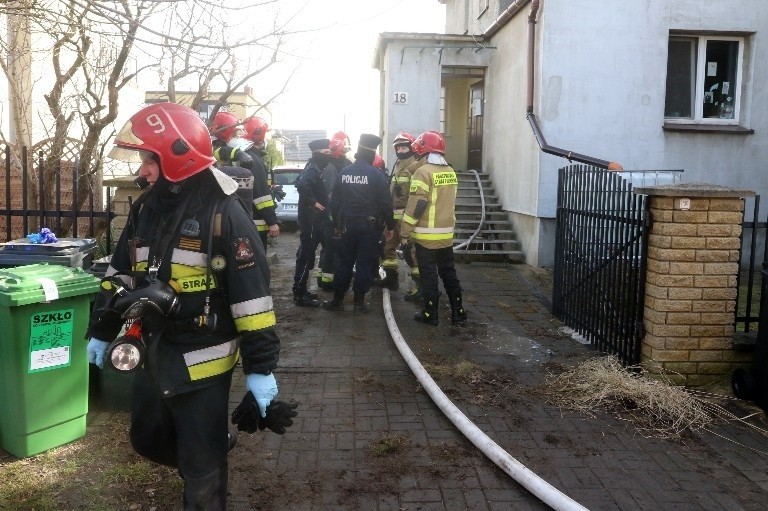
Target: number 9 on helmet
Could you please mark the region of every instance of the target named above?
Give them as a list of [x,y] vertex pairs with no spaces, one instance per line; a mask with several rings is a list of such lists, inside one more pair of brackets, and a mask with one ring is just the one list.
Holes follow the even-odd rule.
[[140,151],[148,151],[156,156],[162,173],[168,181],[177,182],[196,174],[214,164],[212,146],[208,130],[204,122],[194,110],[188,107],[172,103],[157,103],[144,108],[132,116],[117,134],[114,143],[116,147],[110,151],[109,156],[115,159],[128,162],[141,162]]

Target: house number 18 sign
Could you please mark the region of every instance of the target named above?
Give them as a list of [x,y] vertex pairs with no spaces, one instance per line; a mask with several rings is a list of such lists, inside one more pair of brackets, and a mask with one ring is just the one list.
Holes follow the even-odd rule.
[[394,97],[393,102],[396,104],[406,104],[408,103],[408,99],[409,93],[407,92],[394,92]]

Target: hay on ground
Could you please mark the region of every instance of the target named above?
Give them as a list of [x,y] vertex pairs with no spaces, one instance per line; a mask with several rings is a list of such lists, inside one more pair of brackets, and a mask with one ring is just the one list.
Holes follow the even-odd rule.
[[665,438],[679,435],[684,432],[703,429],[715,420],[707,410],[707,406],[684,389],[659,380],[646,377],[640,368],[624,368],[615,357],[602,357],[589,360],[559,375],[550,375],[547,379],[547,387],[552,402],[564,408],[573,409],[594,417],[599,409],[606,410],[623,419],[631,420],[643,436]]

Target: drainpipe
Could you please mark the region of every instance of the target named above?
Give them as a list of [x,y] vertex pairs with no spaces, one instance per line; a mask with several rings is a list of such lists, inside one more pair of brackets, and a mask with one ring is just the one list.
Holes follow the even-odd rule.
[[[539,146],[543,152],[566,158],[570,162],[575,161],[610,170],[622,170],[623,166],[619,162],[608,161],[549,145],[546,141],[533,111],[535,34],[536,17],[542,0],[532,0],[531,8],[528,19],[529,30],[528,35],[527,76],[527,105],[526,116]],[[521,1],[516,1],[504,14]],[[494,33],[499,29],[495,28]]]

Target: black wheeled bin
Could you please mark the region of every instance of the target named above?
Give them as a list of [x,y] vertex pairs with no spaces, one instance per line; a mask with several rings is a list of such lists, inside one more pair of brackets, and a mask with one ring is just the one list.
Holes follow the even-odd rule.
[[0,270],[0,389],[0,447],[18,457],[30,456],[76,440],[85,435],[88,406],[88,367],[85,336],[90,314],[90,303],[99,288],[100,280],[82,269],[50,264],[35,264]]
[[91,266],[93,254],[97,249],[96,239],[92,238],[60,238],[56,243],[33,243],[27,238],[23,238],[0,244],[0,268],[40,263],[47,263],[86,269]]

